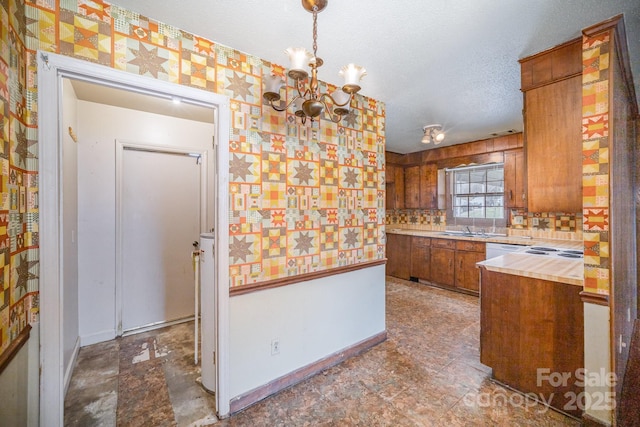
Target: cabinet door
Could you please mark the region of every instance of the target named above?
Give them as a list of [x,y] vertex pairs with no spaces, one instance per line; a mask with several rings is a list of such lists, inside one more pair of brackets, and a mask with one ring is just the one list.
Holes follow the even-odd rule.
[[524,152],[521,148],[517,150],[512,150],[504,152],[504,176],[505,186],[504,191],[505,203],[505,207],[510,208],[526,208],[525,179],[525,173]]
[[526,91],[524,95],[525,101],[525,123],[528,211],[533,212],[582,212],[582,146],[581,123],[582,89],[581,76],[577,76]]
[[387,182],[385,185],[385,199],[386,209],[397,209],[397,203],[396,184]]
[[426,209],[437,209],[437,166],[435,163],[420,165],[420,207]]
[[428,281],[431,279],[430,268],[430,245],[429,238],[419,237],[412,237],[411,250],[411,269],[410,276],[420,279]]
[[479,290],[479,283],[480,279],[479,270],[476,266],[477,262],[484,260],[484,253],[478,252],[456,251],[455,258],[456,263],[455,276],[455,283],[457,288],[477,293]]
[[395,209],[405,209],[405,192],[404,175],[404,171],[403,167],[395,166],[394,169],[394,174],[395,196]]
[[387,163],[385,166],[385,182],[388,183],[394,183],[395,181],[395,172],[396,166],[392,164]]
[[455,275],[454,262],[455,251],[451,249],[440,248],[431,246],[431,281],[438,284],[453,287]]
[[410,258],[409,256],[411,248],[411,236],[394,234],[387,234],[386,251],[387,262],[386,267],[386,274],[395,277],[407,280],[410,278]]
[[405,176],[405,208],[410,209],[420,209],[420,166],[411,166],[405,168],[404,172]]

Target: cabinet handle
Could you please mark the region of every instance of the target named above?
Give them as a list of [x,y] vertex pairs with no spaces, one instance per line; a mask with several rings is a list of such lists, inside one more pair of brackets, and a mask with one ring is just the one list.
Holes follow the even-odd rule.
[[511,190],[509,190],[509,199],[512,200],[513,200],[513,191]]

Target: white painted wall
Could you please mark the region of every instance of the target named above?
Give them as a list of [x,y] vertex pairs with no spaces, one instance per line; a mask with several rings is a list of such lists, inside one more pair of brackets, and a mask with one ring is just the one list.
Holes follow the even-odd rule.
[[[603,378],[599,373],[603,370],[608,374],[611,370],[610,345],[610,307],[588,303],[584,303],[584,346],[585,350],[584,361],[586,372],[598,374],[597,378]],[[586,401],[591,402],[594,406],[585,407],[585,412],[590,416],[601,421],[607,425],[611,425],[613,414],[611,410],[606,409],[606,397],[615,391],[615,385],[611,389],[604,380],[601,384],[592,384],[588,381],[585,385],[585,395],[589,397]]]
[[21,426],[36,427],[39,423],[39,324],[33,322],[29,340],[19,351],[9,365],[5,368],[0,376],[0,426]]
[[65,380],[65,392],[68,386],[79,346],[78,267],[78,251],[77,238],[78,210],[77,173],[78,155],[77,144],[70,135],[69,128],[77,133],[77,99],[69,79],[63,79],[62,134],[63,168],[62,204],[63,216],[62,232],[63,260],[63,326],[62,336],[63,342],[63,361]]
[[[82,346],[114,338],[116,334],[115,282],[116,278],[116,223],[115,200],[116,194],[115,157],[115,140],[171,147],[203,148],[208,150],[208,169],[211,176],[208,182],[212,182],[214,156],[212,149],[213,124],[175,118],[83,101],[78,101],[78,213],[80,335]],[[213,208],[207,212],[207,224],[213,224]],[[209,185],[209,207],[213,202],[213,185]]]
[[[382,332],[385,328],[385,266],[381,265],[297,284],[231,297],[230,302],[230,397],[236,397],[289,373]],[[280,345],[279,355],[271,355],[271,341],[278,338]]]

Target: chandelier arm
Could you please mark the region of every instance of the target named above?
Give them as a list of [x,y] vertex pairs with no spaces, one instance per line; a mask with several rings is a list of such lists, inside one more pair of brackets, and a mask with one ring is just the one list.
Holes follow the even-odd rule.
[[[330,99],[334,106],[343,107],[349,105],[350,105],[351,102],[353,97],[353,94],[349,94],[349,98],[346,102],[341,104],[336,101],[329,93],[325,93],[321,95],[320,99],[325,98],[325,97]],[[326,103],[323,100],[323,105],[324,103],[326,107]]]
[[309,94],[311,93],[309,88],[300,80],[297,81],[296,89],[298,94],[297,97],[306,99]]
[[301,96],[296,96],[289,102],[288,102],[286,106],[281,108],[275,105],[274,105],[273,101],[269,101],[270,106],[275,110],[279,112],[285,111],[286,110],[299,98],[304,98]]
[[335,114],[334,114],[333,110],[329,108],[328,104],[322,99],[325,95],[330,98],[332,98],[328,95],[324,94],[323,95],[320,99],[320,100],[324,106],[325,111],[326,111],[329,116],[330,120],[335,123],[341,122],[340,121],[343,115]]

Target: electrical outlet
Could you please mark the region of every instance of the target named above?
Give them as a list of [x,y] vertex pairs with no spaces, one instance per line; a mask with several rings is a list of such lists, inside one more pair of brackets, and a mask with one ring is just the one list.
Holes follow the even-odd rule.
[[279,340],[280,339],[276,338],[271,341],[271,355],[276,355],[280,353],[280,345]]

